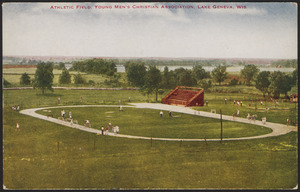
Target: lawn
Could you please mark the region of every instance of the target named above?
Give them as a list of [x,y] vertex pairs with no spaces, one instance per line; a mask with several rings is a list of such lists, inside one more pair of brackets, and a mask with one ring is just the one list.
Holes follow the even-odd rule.
[[[195,139],[220,139],[220,120],[196,116],[177,113],[173,113],[174,117],[173,118],[168,116],[168,111],[164,111],[164,116],[160,119],[158,110],[129,108],[125,108],[121,113],[117,107],[111,108],[103,107],[105,108],[65,108],[66,118],[71,110],[74,119],[78,121],[79,124],[84,125],[86,119],[89,119],[93,128],[99,129],[103,126],[106,127],[110,122],[114,125],[118,125],[122,134],[141,136],[165,138],[179,138],[186,139],[190,138]],[[266,134],[271,132],[271,129],[252,125],[227,121],[223,121],[223,138],[233,138],[251,136]],[[52,113],[55,118],[60,117],[62,107],[56,109],[51,109]],[[42,114],[47,115],[47,112],[39,111]]]
[[[298,182],[298,136],[295,131],[282,136],[251,140],[214,142],[187,142],[163,141],[152,141],[152,147],[149,140],[132,139],[103,136],[85,132],[20,114],[10,109],[12,105],[21,104],[21,109],[48,106],[57,106],[57,98],[61,96],[62,102],[59,106],[78,104],[118,104],[120,99],[123,105],[131,98],[131,102],[142,102],[153,101],[153,94],[148,98],[137,91],[117,91],[105,90],[90,91],[58,90],[41,96],[40,91],[32,90],[3,90],[3,184],[10,189],[63,189],[67,188],[80,189],[146,189],[150,188],[175,189],[260,189],[289,189],[295,187]],[[96,116],[101,108],[94,108],[95,111],[79,110],[75,108],[71,110],[75,118],[78,112],[83,121],[85,113],[90,113],[89,117]],[[239,97],[244,98],[242,94],[220,95],[216,96],[216,108],[224,102],[222,97]],[[182,116],[176,120],[184,124],[190,119],[201,122],[202,118],[174,113]],[[277,121],[275,117],[286,116],[291,113],[297,112],[283,109],[274,112],[274,118],[269,121]],[[125,123],[144,123],[131,116],[132,120],[127,119],[120,128],[121,133],[125,131],[132,132],[134,128],[125,130]],[[152,110],[145,110],[158,124],[159,120],[158,111]],[[209,99],[209,106],[213,105],[214,95],[207,93],[204,98]],[[126,108],[121,118],[126,119],[126,115],[131,109]],[[16,122],[20,123],[20,131],[15,130]],[[144,121],[145,125],[151,127],[149,121]],[[137,111],[132,109],[132,113],[139,115]],[[83,103],[80,102],[80,96],[83,96]],[[57,108],[56,116],[61,111]],[[286,105],[291,109],[294,105]],[[115,111],[115,115],[123,112]],[[147,134],[147,130],[143,130],[143,134]],[[104,118],[103,123],[109,123]],[[97,122],[97,118],[90,121]],[[101,121],[96,127],[101,126]],[[214,121],[210,119],[211,123],[213,125]],[[168,121],[173,119],[163,119]]]
[[[73,71],[69,71],[70,75],[72,76],[71,80],[73,84],[62,84],[64,85],[59,84],[59,78],[62,73],[62,70],[60,70],[54,69],[53,72],[54,76],[53,81],[53,86],[62,86],[66,87],[83,86],[88,87],[86,86],[101,87],[112,87],[109,85],[104,84],[105,80],[110,80],[111,77],[101,74],[89,74],[81,72]],[[4,68],[3,71],[3,78],[9,82],[14,86],[16,87],[20,87],[20,78],[22,74],[26,72],[32,80],[33,78],[34,80],[34,76],[36,69],[37,68]],[[75,85],[74,82],[74,78],[73,76],[78,73],[82,75],[82,76],[86,81],[87,84],[89,81],[93,81],[94,83],[93,85],[89,84],[81,85]],[[127,81],[126,74],[124,73],[118,73],[120,76],[119,82],[122,83],[119,85],[127,85]]]
[[[242,96],[230,96],[230,100],[228,100],[226,105],[224,99],[227,97],[223,95],[218,99],[214,99],[208,100],[208,107],[206,104],[202,107],[193,107],[193,109],[202,111],[206,111],[210,112],[213,108],[219,114],[221,109],[223,114],[232,116],[234,112],[236,115],[239,109],[239,117],[246,118],[248,114],[252,115],[256,115],[258,120],[261,120],[262,117],[266,117],[268,121],[276,123],[285,124],[287,118],[292,122],[291,125],[295,125],[298,119],[297,110],[297,106],[293,103],[288,102],[284,100],[279,100],[279,104],[277,105],[273,102],[268,101],[263,101],[262,104],[260,102],[262,98],[256,100],[253,97],[253,100],[249,98],[245,100]],[[241,101],[243,101],[243,105],[232,104],[234,99]],[[256,110],[255,108],[256,105]],[[267,112],[266,110],[267,107]]]

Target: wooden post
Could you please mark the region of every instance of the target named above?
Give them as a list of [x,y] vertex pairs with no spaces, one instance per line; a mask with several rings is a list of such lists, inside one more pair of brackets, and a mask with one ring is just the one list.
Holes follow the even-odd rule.
[[288,145],[289,144],[292,136],[290,136],[288,141]]
[[94,152],[95,150],[95,136],[94,138]]
[[257,103],[255,99],[255,113],[257,110]]
[[222,144],[222,110],[220,108],[220,113],[221,127],[221,136],[220,134],[221,140],[220,141]]

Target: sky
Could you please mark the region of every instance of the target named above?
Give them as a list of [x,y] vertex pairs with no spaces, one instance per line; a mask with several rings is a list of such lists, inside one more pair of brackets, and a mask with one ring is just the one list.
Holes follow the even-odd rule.
[[[263,58],[286,59],[297,59],[297,5],[293,3],[4,3],[3,8],[3,56],[81,56],[104,57],[169,57],[230,58]],[[73,9],[55,9],[55,6],[73,6]],[[139,6],[158,6],[158,8],[136,8]],[[92,9],[83,9],[76,6],[90,6]],[[116,4],[125,6],[125,8],[115,8]],[[247,6],[243,9],[238,9],[237,5]],[[162,9],[162,5],[174,6]],[[177,6],[186,6],[181,9]],[[205,5],[206,8],[198,8]],[[194,8],[185,8],[189,6]],[[228,8],[224,6],[233,6]]]

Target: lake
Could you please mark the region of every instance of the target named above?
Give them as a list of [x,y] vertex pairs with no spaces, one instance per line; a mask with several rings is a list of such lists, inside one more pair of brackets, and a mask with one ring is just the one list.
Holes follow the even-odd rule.
[[[284,68],[266,67],[259,67],[260,71],[267,71],[274,72],[272,71],[288,72],[292,72],[296,69],[294,68]],[[230,67],[227,67],[227,72],[239,72],[245,67],[243,66],[234,66]],[[185,66],[169,66],[168,65],[169,71],[174,70],[178,68],[191,69],[194,67],[192,66],[188,66],[189,65]],[[117,65],[116,68],[117,68],[117,72],[125,72],[125,68],[124,65]],[[205,66],[202,68],[206,70],[204,71],[211,72],[215,67],[213,66]],[[158,69],[160,69],[160,71],[163,71],[165,67],[166,66],[157,66]]]

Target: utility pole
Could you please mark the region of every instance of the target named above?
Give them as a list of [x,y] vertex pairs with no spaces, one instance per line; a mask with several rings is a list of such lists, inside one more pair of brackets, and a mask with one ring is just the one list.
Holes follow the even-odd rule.
[[220,108],[220,113],[221,127],[221,134],[220,137],[221,135],[221,140],[220,141],[222,145],[222,110]]

